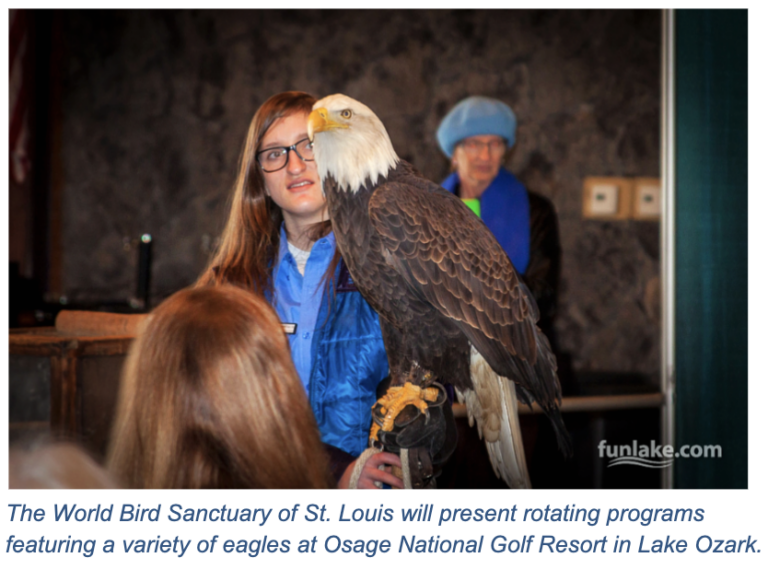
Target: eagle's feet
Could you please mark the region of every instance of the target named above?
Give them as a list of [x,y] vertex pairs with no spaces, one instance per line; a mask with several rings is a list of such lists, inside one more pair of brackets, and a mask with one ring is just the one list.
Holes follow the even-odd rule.
[[372,444],[379,440],[379,431],[392,431],[395,425],[395,420],[401,412],[409,405],[415,406],[425,416],[430,403],[437,403],[445,394],[443,388],[433,387],[422,388],[407,381],[403,386],[391,387],[384,396],[379,399],[373,407],[373,423],[368,440]]
[[[407,466],[407,476],[402,477],[407,487],[418,488],[434,487],[436,478],[455,448],[457,437],[456,429],[447,392],[441,384],[436,382],[427,387],[421,387],[407,381],[404,386],[391,388],[372,408],[373,422],[369,440],[370,444],[391,453],[400,454],[405,472]],[[406,450],[407,460],[403,457]]]

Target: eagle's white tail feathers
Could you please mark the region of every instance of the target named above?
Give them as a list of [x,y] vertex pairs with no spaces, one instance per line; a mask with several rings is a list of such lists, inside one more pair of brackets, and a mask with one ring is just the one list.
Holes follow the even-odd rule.
[[497,375],[473,346],[471,350],[470,371],[474,391],[466,390],[459,397],[465,399],[470,427],[476,422],[480,437],[485,440],[490,460],[496,475],[502,478],[512,488],[531,488],[526,462],[517,410],[517,401],[514,391],[514,384],[505,378]]

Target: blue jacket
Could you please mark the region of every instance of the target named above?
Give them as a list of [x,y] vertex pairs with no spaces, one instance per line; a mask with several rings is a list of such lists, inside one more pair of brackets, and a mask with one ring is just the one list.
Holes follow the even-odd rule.
[[317,321],[317,332],[313,340],[313,362],[309,385],[309,400],[319,426],[322,441],[358,457],[367,447],[371,418],[371,407],[375,403],[377,386],[390,373],[378,316],[357,290],[343,261],[336,272],[335,297],[329,301],[327,294],[319,310]]
[[285,232],[281,229],[281,242],[273,273],[275,292],[270,299],[283,323],[294,331],[288,335],[293,360],[300,378],[306,390],[319,427],[322,441],[357,456],[366,448],[371,419],[371,406],[375,403],[377,385],[390,373],[378,317],[356,288],[343,261],[335,270],[333,295],[323,285],[323,277],[333,255],[336,241],[332,232],[314,244],[302,276],[288,248]]

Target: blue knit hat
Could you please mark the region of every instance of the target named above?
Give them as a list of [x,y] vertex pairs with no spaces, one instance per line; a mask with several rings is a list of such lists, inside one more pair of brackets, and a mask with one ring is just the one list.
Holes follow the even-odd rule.
[[456,144],[468,137],[482,135],[498,135],[506,140],[509,148],[514,145],[517,120],[515,114],[509,106],[496,99],[480,96],[471,96],[458,103],[443,119],[437,130],[437,139],[442,150],[447,157],[451,158]]

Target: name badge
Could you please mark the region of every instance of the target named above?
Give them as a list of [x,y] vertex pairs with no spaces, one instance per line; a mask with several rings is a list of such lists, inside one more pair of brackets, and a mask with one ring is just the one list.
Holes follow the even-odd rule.
[[292,335],[296,333],[297,325],[296,323],[282,323],[283,331],[284,329],[285,334],[290,335]]

